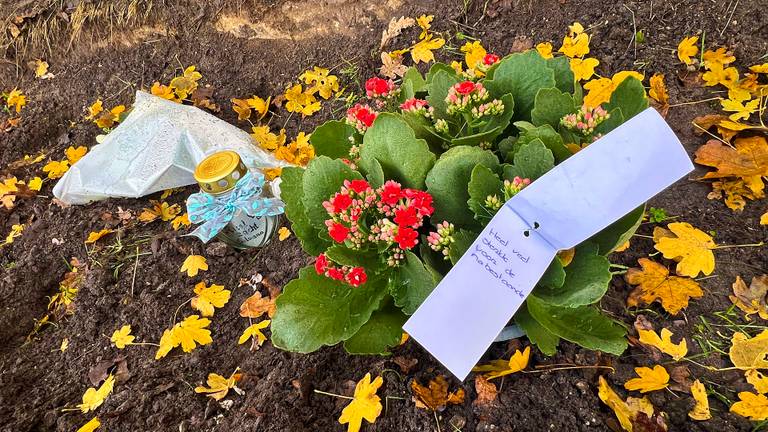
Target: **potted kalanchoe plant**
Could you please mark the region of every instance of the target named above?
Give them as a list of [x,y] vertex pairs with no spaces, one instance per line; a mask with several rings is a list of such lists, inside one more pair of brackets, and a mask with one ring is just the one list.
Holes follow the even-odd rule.
[[[644,86],[630,73],[598,103],[587,103],[565,57],[546,59],[533,50],[500,58],[490,53],[467,70],[436,62],[424,77],[413,67],[405,73],[400,83],[373,77],[365,85],[368,102],[350,107],[346,119],[329,121],[312,132],[311,141],[318,156],[305,168],[284,168],[282,188],[288,218],[305,251],[316,258],[314,264],[303,269],[277,300],[277,312],[272,323],[274,345],[292,351],[309,352],[342,342],[349,353],[383,354],[401,341],[402,325],[449,271],[504,202],[568,157],[647,107]],[[589,348],[618,354],[625,348],[624,329],[593,306],[605,294],[612,276],[607,255],[630,237],[642,219],[643,208],[639,208],[572,250],[563,252],[553,262],[514,319],[543,353],[552,354],[561,338]]]

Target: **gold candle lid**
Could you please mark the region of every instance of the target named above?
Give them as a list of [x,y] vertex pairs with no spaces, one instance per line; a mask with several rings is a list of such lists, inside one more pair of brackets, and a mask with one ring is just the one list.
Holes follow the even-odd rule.
[[247,169],[236,152],[232,151],[222,151],[210,155],[200,162],[196,168],[194,173],[194,177],[204,192],[211,194],[219,194],[231,190],[239,180],[247,173]]

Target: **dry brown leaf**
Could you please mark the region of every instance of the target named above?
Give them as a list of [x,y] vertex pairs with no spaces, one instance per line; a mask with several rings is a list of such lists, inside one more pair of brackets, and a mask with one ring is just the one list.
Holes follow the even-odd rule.
[[731,341],[732,345],[729,351],[729,357],[734,366],[742,370],[759,369],[764,369],[768,368],[768,360],[765,358],[768,357],[768,330],[765,330],[751,339],[747,334],[738,332],[733,334]]
[[392,18],[389,23],[387,29],[382,32],[379,50],[383,49],[387,44],[391,40],[400,35],[403,30],[413,26],[416,22],[413,18],[400,16],[400,18]]
[[460,388],[455,392],[448,393],[448,384],[446,380],[442,375],[438,375],[437,377],[429,382],[428,387],[421,386],[415,379],[411,383],[411,388],[414,394],[413,400],[418,408],[429,409],[433,411],[442,411],[449,404],[462,404],[464,400],[465,394],[464,390]]
[[271,319],[276,311],[275,301],[276,297],[262,297],[261,292],[257,291],[254,294],[243,302],[240,308],[240,314],[242,317],[257,318],[261,317],[265,312]]
[[763,185],[762,176],[768,176],[768,142],[764,136],[755,136],[746,138],[739,138],[734,141],[734,148],[728,146],[717,140],[711,140],[697,150],[695,154],[695,162],[707,166],[716,168],[716,171],[712,171],[705,174],[704,179],[735,177],[743,179],[748,184],[760,184],[759,190]]
[[753,314],[757,313],[762,319],[768,319],[768,275],[754,276],[749,287],[746,284],[738,275],[732,286],[734,295],[728,297],[739,309],[745,312],[746,319]]
[[764,186],[760,176],[755,176],[747,179],[737,178],[732,179],[728,178],[719,180],[712,183],[713,190],[707,196],[708,199],[723,199],[727,207],[738,212],[743,211],[748,200],[756,200],[765,197]]
[[475,378],[475,388],[478,395],[473,404],[477,406],[484,407],[493,403],[497,397],[498,391],[495,385],[487,380],[482,375],[477,375]]
[[637,260],[643,269],[632,268],[628,270],[625,276],[628,283],[637,286],[630,294],[627,300],[627,305],[631,307],[643,304],[649,304],[655,301],[659,301],[665,310],[674,315],[687,306],[690,298],[703,297],[703,292],[698,283],[693,279],[669,275],[669,271],[662,265],[647,258]]

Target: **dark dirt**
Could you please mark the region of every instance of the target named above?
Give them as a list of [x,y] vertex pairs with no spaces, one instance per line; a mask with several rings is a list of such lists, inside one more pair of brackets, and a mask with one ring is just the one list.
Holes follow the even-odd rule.
[[[88,232],[103,228],[102,214],[121,207],[139,213],[149,200],[111,200],[82,207],[61,208],[50,201],[52,182],[46,182],[39,198],[21,200],[13,210],[0,209],[0,232],[4,236],[15,222],[33,220],[21,238],[0,249],[0,431],[74,431],[93,416],[61,410],[75,405],[90,384],[88,373],[97,364],[124,354],[129,373],[97,412],[107,431],[245,430],[254,431],[344,431],[336,421],[346,401],[312,393],[312,388],[351,395],[348,380],[358,380],[367,372],[385,375],[386,410],[374,425],[364,425],[363,431],[437,431],[434,416],[410,403],[410,380],[425,381],[446,371],[411,340],[394,354],[419,361],[407,375],[388,357],[349,356],[336,346],[307,356],[278,351],[268,343],[255,353],[235,342],[247,323],[237,309],[252,289],[236,288],[240,279],[258,272],[280,286],[286,284],[308,260],[294,237],[259,251],[217,253],[159,222],[124,232],[122,261],[101,247],[89,254],[82,244]],[[44,150],[58,158],[68,145],[93,145],[97,128],[83,120],[83,109],[100,96],[107,106],[131,103],[134,91],[171,78],[181,65],[195,64],[215,91],[214,100],[223,107],[220,118],[237,123],[228,101],[231,97],[277,94],[303,70],[315,65],[342,69],[353,63],[358,69],[355,81],[371,76],[378,63],[377,49],[381,31],[392,17],[435,14],[435,29],[450,38],[458,31],[481,39],[490,51],[502,54],[548,39],[558,46],[567,25],[578,19],[593,36],[592,54],[601,61],[598,71],[606,76],[623,68],[666,73],[672,104],[711,98],[711,89],[684,86],[674,78],[679,67],[672,51],[683,36],[704,30],[709,45],[733,48],[741,70],[768,52],[768,9],[763,1],[742,1],[730,18],[729,3],[710,0],[609,2],[564,0],[543,2],[503,0],[461,3],[387,1],[157,2],[136,1],[139,13],[129,18],[116,1],[113,10],[122,20],[93,19],[71,44],[67,24],[40,26],[38,34],[7,48],[0,64],[0,89],[23,88],[30,98],[20,127],[0,136],[0,170],[25,155]],[[464,385],[468,400],[439,414],[441,431],[532,431],[617,430],[614,414],[597,398],[597,368],[514,375],[505,379],[495,407],[480,409],[471,406],[476,395],[470,379]],[[178,306],[191,297],[193,284],[204,279],[234,290],[231,301],[211,320],[214,342],[185,355],[176,351],[156,362],[152,346],[134,346],[120,352],[110,345],[109,334],[129,322],[139,341],[156,342],[170,323]],[[715,230],[718,244],[754,243],[766,238],[766,229],[757,222],[766,205],[751,202],[743,213],[733,213],[720,202],[705,199],[710,186],[693,180],[705,170],[699,170],[650,202],[704,230]],[[698,317],[727,309],[730,286],[737,274],[747,280],[768,270],[768,248],[728,248],[718,251],[716,275],[701,282],[707,294],[673,319],[654,306],[642,312],[658,327],[669,326],[686,336],[691,352],[701,351],[694,339]],[[690,422],[686,415],[693,402],[684,392],[658,392],[648,398],[667,414],[670,431],[749,431],[753,424],[728,412],[728,406],[710,396],[714,419],[706,422]],[[535,353],[531,364],[613,364],[617,373],[605,375],[617,390],[633,374],[632,367],[655,363],[641,348],[630,348],[621,358],[601,355],[564,343],[554,359]],[[76,299],[73,314],[44,329],[32,343],[24,344],[36,318],[43,316],[72,256],[89,265],[86,279]],[[238,366],[246,376],[240,384],[246,395],[228,397],[234,403],[227,411],[192,390],[212,371],[227,376]],[[691,120],[718,107],[704,103],[672,107],[667,118],[690,154],[706,140],[694,134]],[[63,20],[74,12],[71,3],[0,1],[0,18],[36,11],[38,19]],[[601,306],[630,326],[638,312],[624,307],[630,287],[618,276]],[[690,372],[731,398],[746,385],[738,373],[712,372],[691,365]],[[186,255],[193,252],[206,254],[211,270],[191,280],[177,271]],[[309,131],[322,120],[337,116],[341,106],[327,106],[321,114],[302,122],[293,116],[286,125],[292,137],[299,130]],[[612,258],[624,266],[653,251],[651,241],[636,237],[629,250]],[[35,57],[47,59],[56,78],[37,81],[24,64]],[[632,12],[647,41],[634,47],[630,42],[633,32]],[[508,356],[513,344],[494,344],[486,358]],[[13,171],[20,178],[32,178],[40,166]],[[726,366],[727,360],[714,355],[700,361],[715,366]],[[196,187],[189,187],[169,199],[180,204]],[[134,283],[132,254],[137,245],[141,253]],[[71,344],[63,354],[58,349],[64,337]],[[84,2],[105,9],[109,2]],[[648,223],[639,233],[649,235],[653,227]],[[182,307],[180,316],[194,313],[188,306]],[[451,54],[445,51],[437,57],[445,61]],[[449,40],[456,49],[463,41]],[[121,265],[116,279],[112,267]]]

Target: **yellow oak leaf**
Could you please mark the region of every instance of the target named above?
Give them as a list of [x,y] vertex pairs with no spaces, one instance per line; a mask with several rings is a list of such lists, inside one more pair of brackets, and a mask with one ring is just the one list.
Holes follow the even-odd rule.
[[632,391],[636,390],[645,393],[666,388],[670,377],[665,368],[661,365],[657,365],[653,367],[653,369],[646,367],[639,367],[635,368],[635,371],[639,377],[628,380],[624,385],[625,389]]
[[207,271],[208,269],[207,261],[205,257],[198,255],[189,255],[183,263],[181,267],[180,272],[187,272],[188,277],[193,277],[197,275],[200,270]]
[[35,177],[28,181],[28,185],[29,189],[36,191],[40,191],[42,187],[43,180],[39,177]]
[[230,377],[226,378],[215,373],[210,373],[207,378],[207,387],[199,386],[193,390],[197,393],[203,393],[215,400],[218,401],[224,398],[228,394],[229,390],[235,388],[238,381],[241,379],[242,375],[238,373],[238,369],[236,369]]
[[103,229],[97,232],[90,232],[86,240],[85,241],[86,244],[92,244],[94,243],[103,237],[115,231],[108,229]]
[[201,318],[197,315],[192,315],[187,317],[181,322],[176,324],[173,328],[165,330],[159,343],[159,347],[155,357],[156,360],[164,357],[175,347],[181,346],[184,352],[190,352],[198,345],[206,345],[212,342],[210,332],[207,328],[211,321],[206,318]]
[[751,369],[745,372],[745,377],[747,381],[755,388],[758,393],[763,394],[768,393],[768,378],[756,369]]
[[355,390],[353,399],[343,410],[338,420],[340,424],[348,424],[347,432],[359,432],[363,418],[369,423],[374,423],[381,413],[382,409],[381,399],[376,393],[383,383],[383,378],[379,376],[372,381],[370,373],[367,373],[357,384]]
[[255,339],[257,346],[261,346],[268,338],[260,331],[266,328],[271,324],[271,320],[263,320],[246,328],[238,340],[238,344],[242,344],[251,338]]
[[98,428],[102,425],[101,424],[98,418],[96,417],[95,417],[79,428],[76,432],[93,432]]
[[279,241],[283,241],[287,239],[291,235],[291,231],[286,227],[281,227],[278,231],[278,235]]
[[698,36],[691,36],[683,39],[679,44],[677,48],[677,55],[679,60],[683,63],[687,65],[692,65],[696,60],[692,58],[697,54],[699,49],[697,45],[699,38]]
[[87,147],[83,146],[76,147],[70,146],[65,150],[65,154],[69,163],[73,165],[83,157],[88,151]]
[[570,58],[582,58],[590,52],[589,45],[589,36],[585,33],[579,33],[570,35],[564,37],[562,45],[558,51]]
[[135,336],[131,335],[131,325],[123,325],[120,329],[115,331],[112,335],[110,341],[115,344],[118,349],[124,349],[128,345],[132,345],[135,338]]
[[92,411],[101,406],[113,389],[114,385],[115,377],[110,373],[98,389],[92,387],[87,389],[82,398],[82,403],[77,406],[83,414]]
[[674,234],[674,237],[665,237],[660,239],[654,244],[655,249],[662,253],[665,258],[677,261],[676,271],[678,275],[696,277],[700,272],[709,275],[714,271],[715,265],[714,255],[712,251],[716,246],[712,237],[688,223],[677,222],[671,223],[666,227]]
[[757,73],[768,74],[768,63],[762,63],[764,64],[750,66],[750,71]]
[[729,351],[729,357],[734,366],[742,370],[757,369],[764,369],[768,368],[768,360],[765,359],[768,355],[768,330],[762,330],[764,331],[752,338],[743,333],[737,332],[733,334]]
[[530,355],[530,347],[528,345],[522,353],[518,350],[512,355],[508,361],[502,360],[495,360],[486,365],[475,366],[472,370],[474,372],[483,372],[485,378],[489,380],[495,378],[518,372],[526,368],[528,364]]
[[434,411],[441,411],[449,404],[460,404],[464,402],[465,392],[461,388],[455,392],[448,392],[448,384],[446,380],[442,375],[438,375],[437,377],[429,382],[428,387],[424,387],[415,380],[411,381],[411,388],[414,394],[413,399],[417,408],[428,409]]
[[750,419],[756,421],[760,421],[768,419],[768,397],[762,394],[756,394],[749,392],[740,392],[738,395],[740,400],[730,407],[730,411],[736,414]]
[[412,47],[411,51],[411,55],[414,63],[417,64],[421,62],[429,63],[436,60],[432,51],[439,49],[445,44],[445,40],[442,38],[433,38],[433,34],[428,34],[427,36]]
[[6,105],[9,109],[13,108],[17,114],[20,113],[21,109],[26,105],[26,97],[19,89],[14,89],[7,95],[6,100]]
[[649,79],[650,87],[649,92],[649,96],[660,104],[663,105],[668,105],[669,101],[669,97],[666,85],[664,81],[664,75],[656,73]]
[[188,217],[188,212],[183,214],[175,217],[171,222],[172,227],[174,231],[178,230],[183,226],[188,228],[191,224]]
[[42,168],[43,172],[47,174],[48,179],[57,179],[61,177],[68,171],[69,167],[69,163],[66,159],[61,161],[51,161]]
[[184,70],[183,75],[172,79],[169,86],[173,89],[180,99],[185,99],[193,92],[197,89],[198,85],[197,81],[201,79],[202,75],[196,71],[196,67],[194,65],[188,67]]
[[662,352],[671,356],[676,362],[687,355],[687,343],[685,338],[682,338],[681,342],[677,344],[673,343],[671,339],[673,334],[670,330],[663,328],[660,333],[660,335],[653,330],[648,330],[638,329],[639,339],[640,342],[657,348]]
[[535,48],[540,55],[545,59],[548,59],[553,58],[553,47],[551,43],[549,42],[544,42],[537,44]]
[[732,286],[733,294],[729,298],[735,305],[745,313],[745,317],[748,318],[753,314],[757,313],[762,319],[768,319],[768,275],[754,276],[748,288],[742,277],[738,276]]
[[729,87],[736,85],[739,79],[739,75],[738,70],[734,67],[724,68],[720,63],[714,63],[708,71],[704,72],[701,76],[705,83],[705,86],[714,86],[720,84]]
[[701,421],[710,419],[712,417],[710,411],[706,390],[703,384],[698,379],[693,382],[690,388],[690,391],[696,403],[688,415],[692,419]]
[[262,297],[261,292],[257,291],[254,294],[244,301],[240,308],[240,314],[242,317],[257,318],[261,317],[266,312],[271,319],[276,311],[275,297]]
[[587,58],[583,59],[579,58],[572,58],[569,62],[570,68],[574,75],[576,81],[581,81],[586,80],[590,78],[594,75],[595,69],[599,64],[598,60],[594,58]]
[[[201,312],[202,316],[206,317],[213,316],[215,308],[222,308],[229,300],[231,292],[220,285],[213,284],[208,288],[204,282],[200,282],[194,286],[194,293],[198,295],[191,300],[191,307]],[[187,269],[188,273],[190,269],[201,268],[203,267],[198,267],[194,266]],[[207,263],[204,268],[207,269]]]
[[706,68],[711,68],[713,64],[719,64],[722,66],[726,66],[736,60],[735,56],[733,56],[731,51],[728,51],[725,47],[721,47],[714,51],[712,50],[705,50],[703,54],[703,63]]
[[632,268],[628,270],[625,276],[628,283],[632,285],[638,285],[628,296],[627,305],[631,307],[651,303],[658,300],[670,314],[674,315],[687,306],[690,298],[698,298],[703,296],[703,292],[698,283],[693,279],[675,276],[670,276],[666,267],[647,258],[637,260],[642,269]]
[[751,114],[752,114],[759,108],[760,99],[756,99],[746,103],[729,99],[725,99],[720,101],[723,110],[727,112],[734,112],[734,114],[729,115],[729,119],[733,121],[744,120],[748,120]]

